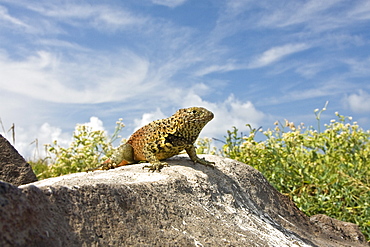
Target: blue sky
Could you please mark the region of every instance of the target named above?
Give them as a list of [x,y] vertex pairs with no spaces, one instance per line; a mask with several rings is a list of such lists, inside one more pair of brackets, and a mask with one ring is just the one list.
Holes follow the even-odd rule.
[[159,0],[97,1],[0,0],[0,117],[7,133],[0,132],[10,139],[8,129],[14,122],[16,126],[16,147],[26,157],[32,156],[33,142],[37,137],[40,145],[56,139],[67,146],[76,123],[86,123],[112,134],[116,121],[121,117],[126,125],[121,135],[128,137],[134,129],[152,120],[170,116],[179,108],[194,106],[203,106],[215,113],[215,118],[203,129],[202,136],[221,138],[233,125],[243,130],[246,123],[267,129],[277,120],[316,125],[313,109],[320,108],[330,101],[322,120],[329,122],[336,112],[353,117],[365,130],[370,128],[370,1],[312,0],[271,1],[243,0],[226,1],[220,0]]

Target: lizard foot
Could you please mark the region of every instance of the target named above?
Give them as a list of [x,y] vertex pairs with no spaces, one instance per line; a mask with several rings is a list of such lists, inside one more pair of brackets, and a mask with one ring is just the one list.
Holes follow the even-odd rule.
[[214,169],[215,168],[214,163],[215,165],[215,162],[211,162],[206,160],[203,158],[199,158],[194,161],[194,162],[210,167]]
[[148,171],[152,171],[152,172],[156,171],[160,172],[163,167],[167,167],[169,166],[168,163],[164,162],[157,162],[155,163],[151,163],[150,165],[146,165],[141,168],[143,169],[148,168]]

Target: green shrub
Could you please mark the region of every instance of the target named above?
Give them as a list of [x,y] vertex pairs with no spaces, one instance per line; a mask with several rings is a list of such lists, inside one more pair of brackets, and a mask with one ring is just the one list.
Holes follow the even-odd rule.
[[36,176],[39,180],[51,177],[53,177],[53,176],[49,168],[49,165],[46,159],[39,159],[37,160],[30,160],[27,162],[31,165],[32,169]]
[[[238,129],[234,127],[233,131],[228,131],[225,144],[221,152],[224,156],[241,161],[250,165],[262,172],[269,182],[273,184],[280,192],[290,197],[302,211],[309,215],[324,214],[343,221],[352,222],[359,225],[369,240],[370,236],[370,149],[370,131],[363,131],[356,122],[352,122],[352,118],[343,116],[336,113],[337,120],[331,120],[329,124],[325,124],[325,130],[321,132],[316,130],[312,127],[306,128],[303,123],[296,127],[293,123],[286,120],[284,124],[275,123],[276,128],[265,131],[252,129],[247,137],[238,133]],[[255,141],[255,135],[261,131],[267,138],[263,141]],[[322,111],[314,110],[320,127],[320,115]]]
[[195,144],[196,144],[197,149],[196,150],[197,154],[210,154],[214,155],[217,154],[217,148],[213,146],[212,145],[212,139],[210,138],[198,138]]
[[29,162],[38,178],[42,179],[64,175],[88,170],[88,169],[97,167],[108,157],[112,154],[113,150],[112,142],[118,138],[118,134],[124,126],[121,118],[117,123],[115,131],[111,137],[108,137],[104,131],[100,130],[94,130],[90,127],[85,125],[77,125],[73,135],[73,140],[68,148],[66,148],[59,145],[57,141],[54,141],[53,144],[45,144],[48,155],[49,165],[45,160],[31,161]]

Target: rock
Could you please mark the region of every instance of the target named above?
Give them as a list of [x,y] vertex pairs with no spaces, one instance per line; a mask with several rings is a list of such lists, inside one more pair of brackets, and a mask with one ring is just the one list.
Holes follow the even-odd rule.
[[[162,172],[151,173],[141,169],[144,164],[131,165],[111,170],[72,174],[16,187],[6,183],[0,183],[0,246],[301,246],[367,246],[363,236],[359,231],[357,235],[346,234],[347,238],[342,238],[344,232],[336,231],[327,236],[327,228],[311,220],[305,215],[285,196],[276,191],[257,170],[241,162],[215,156],[205,156],[207,160],[216,162],[216,169],[194,164],[186,155],[175,157],[169,160],[170,167],[163,168]],[[334,226],[339,222],[333,221]]]
[[360,231],[359,226],[355,224],[347,222],[340,221],[336,219],[334,219],[326,215],[319,214],[310,217],[310,221],[319,227],[325,235],[332,239],[342,240],[342,239],[346,240],[363,242],[365,241],[364,236]]
[[0,180],[10,183],[17,186],[20,185],[30,183],[37,181],[35,174],[33,172],[31,167],[25,160],[17,151],[7,140],[7,139],[0,135]]

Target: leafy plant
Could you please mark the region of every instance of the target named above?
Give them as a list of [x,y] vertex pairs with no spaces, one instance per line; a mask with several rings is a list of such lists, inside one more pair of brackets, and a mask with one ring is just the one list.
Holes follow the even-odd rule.
[[[369,240],[370,236],[370,185],[370,131],[363,131],[356,122],[352,122],[352,118],[335,113],[337,118],[324,125],[325,129],[322,133],[312,127],[306,128],[303,123],[297,126],[293,123],[286,120],[284,124],[276,122],[276,127],[263,132],[266,138],[264,141],[255,141],[255,135],[258,131],[252,128],[248,137],[238,133],[238,129],[234,127],[232,131],[228,131],[226,138],[226,143],[223,147],[221,153],[227,157],[241,161],[250,165],[261,171],[268,180],[282,193],[291,197],[300,209],[308,215],[325,214],[337,219],[355,223],[359,225]],[[321,111],[315,109],[316,119],[320,122],[320,115],[326,108],[325,106]]]
[[85,125],[77,125],[73,135],[73,140],[68,148],[66,148],[59,145],[57,141],[54,141],[53,144],[46,144],[45,146],[48,154],[49,154],[47,158],[51,160],[49,165],[45,160],[39,160],[35,162],[29,162],[38,178],[41,179],[63,175],[78,172],[85,171],[88,169],[96,167],[112,154],[113,150],[112,142],[119,138],[119,133],[124,126],[121,118],[116,124],[115,130],[112,136],[109,138],[103,130],[94,130],[90,127]]
[[217,148],[213,146],[212,145],[212,139],[210,138],[198,138],[198,139],[196,142],[197,149],[196,150],[197,154],[210,154],[215,155],[217,152]]

